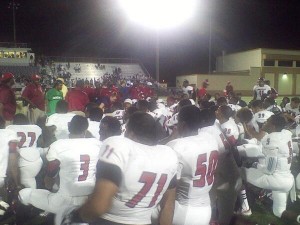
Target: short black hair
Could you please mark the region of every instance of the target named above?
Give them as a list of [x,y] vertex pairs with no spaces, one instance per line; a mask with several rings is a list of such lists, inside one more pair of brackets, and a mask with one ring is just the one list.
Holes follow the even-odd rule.
[[200,124],[200,128],[214,125],[215,121],[216,121],[215,108],[218,108],[216,107],[212,107],[208,109],[205,109],[201,110],[199,114]]
[[133,132],[136,137],[140,143],[148,145],[155,145],[157,142],[156,127],[156,123],[153,117],[147,113],[141,112],[135,112],[129,119],[129,120],[126,127],[126,132]]
[[263,101],[261,100],[256,100],[251,102],[251,107],[254,108],[263,108]]
[[57,102],[56,107],[56,113],[67,113],[68,111],[68,102],[64,100],[61,100]]
[[136,106],[139,111],[146,112],[149,110],[149,105],[148,101],[144,100],[139,100],[136,105]]
[[64,83],[62,81],[57,79],[54,83],[54,87],[56,87],[58,85],[62,85]]
[[70,122],[68,127],[70,134],[72,134],[77,135],[82,134],[87,130],[89,125],[88,122],[87,118],[83,117],[84,116],[75,115]]
[[104,123],[108,125],[109,133],[114,135],[111,136],[120,135],[121,135],[121,125],[120,121],[116,118],[111,116],[105,116],[101,121],[101,123]]
[[13,119],[13,125],[29,125],[29,121],[28,118],[23,114],[19,113],[15,115]]
[[179,113],[178,116],[178,121],[185,122],[185,123],[190,130],[193,131],[198,130],[200,126],[200,109],[197,107],[193,105],[189,106],[185,106],[181,108]]
[[103,113],[102,109],[98,108],[92,108],[89,113],[89,117],[91,121],[95,121],[99,122],[102,118],[103,117]]
[[124,115],[123,118],[124,122],[126,122],[131,116],[132,115],[139,110],[134,106],[132,106],[130,107],[126,110]]
[[238,117],[241,123],[248,123],[252,120],[253,116],[253,115],[250,109],[246,108],[241,108],[243,109],[238,110],[236,114],[236,117]]
[[264,99],[263,106],[264,108],[268,108],[270,106],[275,105],[275,103],[276,103],[274,98],[272,98],[268,97]]
[[179,101],[178,106],[179,108],[183,108],[181,107],[192,105],[191,101],[188,99],[183,99]]
[[232,108],[226,105],[222,105],[220,106],[219,107],[220,111],[222,115],[225,119],[228,119],[234,115],[234,111],[231,109]]
[[227,105],[228,103],[227,104],[227,99],[224,97],[219,97],[217,100],[217,104],[218,106]]
[[300,98],[298,97],[294,97],[290,99],[292,100],[291,101],[296,103],[300,103]]
[[5,122],[4,118],[0,116],[0,129],[4,129],[5,127]]
[[280,115],[273,115],[267,120],[270,120],[271,124],[275,126],[275,130],[278,132],[282,131],[285,127],[287,124],[286,118],[284,116]]

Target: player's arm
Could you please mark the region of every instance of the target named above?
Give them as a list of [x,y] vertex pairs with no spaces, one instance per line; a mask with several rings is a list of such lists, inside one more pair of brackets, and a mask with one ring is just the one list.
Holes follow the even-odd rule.
[[253,100],[256,100],[257,96],[257,93],[254,89],[253,91]]
[[162,199],[160,203],[161,209],[159,219],[159,224],[162,225],[172,225],[173,218],[175,206],[176,190],[176,177],[175,175],[171,182],[168,189],[164,194]]
[[8,169],[8,173],[11,177],[15,184],[15,185],[17,188],[20,187],[20,175],[18,163],[19,155],[17,151],[18,145],[17,147],[18,143],[17,141],[13,141],[9,142],[9,152]]
[[262,130],[261,130],[258,132],[256,132],[254,128],[244,123],[243,122],[244,129],[246,134],[251,138],[248,139],[255,138],[259,141],[263,139],[262,138],[266,135],[266,132]]
[[121,169],[117,166],[103,161],[99,161],[97,165],[97,173],[96,177],[97,177],[96,185],[93,193],[85,204],[81,207],[74,214],[76,215],[73,222],[91,222],[98,218],[104,214],[110,209],[113,199],[113,198],[118,191],[120,183],[121,183],[122,177]]
[[48,161],[48,163],[46,171],[46,175],[44,179],[45,187],[49,190],[51,190],[55,182],[55,178],[58,174],[60,167],[60,161],[56,159],[54,160]]

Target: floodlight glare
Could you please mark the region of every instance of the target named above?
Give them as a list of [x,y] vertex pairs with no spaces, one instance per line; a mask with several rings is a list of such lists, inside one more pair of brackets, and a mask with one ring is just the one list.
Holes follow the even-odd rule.
[[148,27],[158,29],[163,29],[175,27],[180,25],[193,16],[196,9],[197,1],[199,0],[119,0],[121,4],[128,16],[132,21],[136,22]]

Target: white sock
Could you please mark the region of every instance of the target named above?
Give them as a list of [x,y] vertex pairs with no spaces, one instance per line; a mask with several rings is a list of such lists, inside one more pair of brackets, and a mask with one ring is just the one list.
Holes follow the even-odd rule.
[[240,198],[242,211],[246,211],[250,210],[250,209],[247,198],[246,192],[245,188],[244,190],[241,190],[240,193]]

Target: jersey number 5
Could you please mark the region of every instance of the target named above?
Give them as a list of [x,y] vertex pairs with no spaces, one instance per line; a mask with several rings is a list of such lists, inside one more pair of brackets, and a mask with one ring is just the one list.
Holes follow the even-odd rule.
[[90,160],[90,156],[88,155],[80,155],[80,162],[82,162],[81,165],[80,170],[84,171],[83,172],[83,174],[78,177],[78,181],[85,181],[87,179],[89,168]]
[[[140,183],[144,183],[144,185],[140,191],[130,200],[128,202],[127,201],[125,205],[131,208],[133,208],[145,197],[152,187],[156,179],[157,174],[155,173],[147,172],[143,172],[139,180]],[[157,185],[158,185],[154,195],[148,207],[150,208],[150,207],[154,206],[159,195],[162,191],[167,180],[167,174],[162,174],[159,179],[157,183]]]
[[200,178],[193,181],[193,187],[200,187],[200,188],[205,186],[207,180],[207,185],[211,185],[213,183],[214,179],[214,174],[217,166],[218,160],[218,151],[212,151],[209,158],[208,168],[207,170],[207,165],[205,164],[207,161],[207,153],[201,154],[198,157],[197,161],[197,165],[195,173],[195,176],[200,176]]

